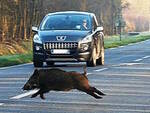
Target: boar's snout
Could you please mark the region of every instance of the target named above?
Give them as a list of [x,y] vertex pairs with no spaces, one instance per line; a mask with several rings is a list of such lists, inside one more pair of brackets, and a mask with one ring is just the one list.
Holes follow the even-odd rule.
[[28,82],[27,85],[26,83],[22,89],[25,90],[31,90],[32,88],[32,87]]

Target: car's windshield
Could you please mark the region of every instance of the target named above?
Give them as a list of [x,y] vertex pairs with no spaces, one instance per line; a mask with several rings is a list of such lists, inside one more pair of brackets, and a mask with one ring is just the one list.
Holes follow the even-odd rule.
[[50,15],[49,17],[48,15],[44,21],[41,26],[41,30],[90,30],[90,17],[87,15]]

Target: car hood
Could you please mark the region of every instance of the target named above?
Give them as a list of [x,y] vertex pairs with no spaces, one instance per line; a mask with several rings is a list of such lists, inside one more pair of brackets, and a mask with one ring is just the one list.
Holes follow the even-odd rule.
[[39,36],[43,42],[56,41],[60,42],[61,41],[56,38],[58,36],[65,36],[65,40],[62,41],[79,41],[89,34],[90,32],[91,31],[86,31],[72,30],[54,30],[52,31],[40,31],[38,32]]

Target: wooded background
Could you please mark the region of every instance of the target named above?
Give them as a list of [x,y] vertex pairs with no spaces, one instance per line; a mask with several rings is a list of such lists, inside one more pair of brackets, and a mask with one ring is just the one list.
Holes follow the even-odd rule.
[[150,0],[126,0],[130,5],[127,9],[123,10],[123,13],[122,11],[125,21],[126,19],[126,25],[127,31],[134,31],[138,32],[145,31],[149,31],[150,33]]
[[100,24],[104,26],[105,31],[105,35],[106,34],[110,35],[115,34],[115,26],[117,18],[118,13],[121,6],[121,0],[0,0],[0,42],[2,42],[10,40],[20,41],[21,40],[28,40],[32,38],[32,34],[31,27],[39,24],[43,17],[48,13],[59,11],[67,11],[69,10],[74,11],[72,10],[79,11],[86,11],[95,13]]

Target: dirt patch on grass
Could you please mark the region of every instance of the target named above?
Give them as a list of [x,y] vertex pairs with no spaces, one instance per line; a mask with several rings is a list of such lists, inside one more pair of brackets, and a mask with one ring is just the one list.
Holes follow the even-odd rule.
[[26,54],[31,52],[32,50],[32,42],[30,41],[24,41],[20,42],[12,41],[6,41],[2,43],[0,43],[0,56],[7,55],[22,54]]

